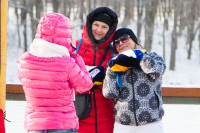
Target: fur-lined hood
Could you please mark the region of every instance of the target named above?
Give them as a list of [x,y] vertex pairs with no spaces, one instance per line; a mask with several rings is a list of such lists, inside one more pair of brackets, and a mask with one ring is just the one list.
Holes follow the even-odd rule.
[[[113,36],[116,30],[118,22],[118,17],[116,13],[114,11],[107,7],[100,7],[98,8],[97,8],[89,13],[87,17],[87,21],[83,28],[83,30],[82,37],[86,39],[87,39],[87,41],[91,42],[91,44],[98,46],[100,48],[105,48],[111,43],[112,39]],[[106,36],[102,39],[98,41],[96,41],[92,33],[91,29],[94,16],[95,16],[100,13],[103,13],[104,12],[110,15],[110,16],[113,20],[113,23],[110,28]]]

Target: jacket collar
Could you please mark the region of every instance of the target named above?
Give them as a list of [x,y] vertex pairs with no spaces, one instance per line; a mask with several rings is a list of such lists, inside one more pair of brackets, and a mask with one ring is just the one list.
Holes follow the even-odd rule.
[[51,43],[47,41],[40,39],[34,39],[30,47],[30,53],[36,56],[41,57],[61,57],[70,56],[68,49],[65,47],[64,46],[53,43]]

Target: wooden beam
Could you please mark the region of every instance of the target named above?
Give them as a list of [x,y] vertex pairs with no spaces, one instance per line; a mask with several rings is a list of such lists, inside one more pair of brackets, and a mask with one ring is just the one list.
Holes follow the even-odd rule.
[[7,48],[7,13],[8,1],[6,0],[1,0],[0,3],[0,110],[1,108],[4,112],[5,111],[5,107],[6,91],[6,64]]
[[6,87],[6,93],[24,93],[22,85],[18,84],[7,84]]
[[[162,87],[162,96],[168,96],[183,97],[200,97],[200,88],[189,88],[173,87]],[[19,85],[15,84],[7,84],[6,87],[7,93],[24,93],[22,86],[18,84]]]
[[200,97],[200,88],[189,88],[173,87],[162,87],[162,96],[169,96],[184,97]]

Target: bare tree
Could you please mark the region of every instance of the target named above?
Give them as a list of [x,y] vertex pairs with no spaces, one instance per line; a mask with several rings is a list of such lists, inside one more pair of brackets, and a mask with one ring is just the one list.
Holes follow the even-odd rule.
[[137,0],[137,35],[139,45],[140,43],[140,38],[142,27],[142,21],[143,11],[144,13],[143,8],[144,6],[142,2],[143,1]]
[[189,9],[190,11],[190,8],[187,8],[183,5],[185,5],[185,1],[184,1],[180,3],[182,8],[180,10],[180,19],[179,23],[180,21],[179,28],[179,36],[183,35],[182,34],[182,32],[186,25],[187,20],[186,15]]
[[133,15],[134,11],[133,13],[134,9],[134,4],[132,0],[125,0],[125,10],[124,19],[122,25],[123,27],[127,27],[129,24],[131,19],[133,19]]
[[92,9],[92,4],[93,6],[92,0],[87,0],[88,6],[88,10],[91,11]]
[[83,19],[84,15],[83,17],[84,13],[84,0],[79,0],[81,1],[80,4],[80,10],[79,14],[80,12],[79,16],[81,21],[81,25],[80,27],[82,30],[84,22],[84,17]]
[[[43,2],[40,0],[36,0],[36,18],[39,19],[43,16]],[[32,1],[33,0],[31,0],[31,1]]]
[[19,48],[21,48],[21,42],[20,29],[20,23],[19,25],[20,21],[19,23],[20,19],[18,18],[20,18],[17,5],[17,2],[15,2],[15,13],[17,20],[17,26],[18,40]]
[[158,5],[158,0],[146,0],[145,3],[145,44],[144,48],[148,51],[151,51],[152,45],[152,41],[154,30],[154,22],[156,13],[157,3]]
[[23,0],[22,2],[23,6],[23,8],[21,8],[21,25],[23,25],[23,29],[24,28],[23,30],[24,42],[24,51],[27,51],[27,21],[26,21],[28,9],[27,6],[27,0]]
[[66,3],[65,5],[66,0],[60,0],[60,13],[66,15]]
[[168,3],[169,5],[169,0],[167,3],[167,0],[161,0],[161,8],[163,15],[164,19],[164,23],[163,26],[164,24],[163,29],[163,57],[165,60],[165,50],[166,52],[165,48],[166,44],[165,43],[165,32],[167,28],[169,15],[167,12],[169,11],[167,10],[169,6]]
[[199,33],[198,37],[199,45],[199,65],[200,63],[200,26],[199,29]]
[[195,15],[197,0],[193,0],[191,3],[191,7],[190,5],[191,9],[189,11],[187,21],[188,19],[187,30],[188,31],[187,34],[188,32],[187,37],[187,43],[189,44],[188,55],[188,59],[191,59],[192,50],[192,46],[195,35],[197,31],[198,27],[196,28],[196,32],[194,28],[195,24]]
[[116,13],[118,16],[119,19],[120,17],[121,5],[119,0],[115,0],[115,2],[113,2],[113,9]]
[[175,70],[175,62],[176,56],[177,42],[177,28],[178,16],[178,12],[179,8],[178,10],[178,5],[180,1],[178,0],[173,1],[174,3],[174,23],[173,30],[171,35],[172,37],[171,45],[171,49],[170,64],[170,70]]
[[59,0],[55,0],[51,1],[53,2],[53,12],[58,13],[60,3]]
[[31,26],[32,36],[32,40],[34,38],[35,34],[35,30],[36,28],[34,18],[34,14],[33,7],[35,6],[35,2],[37,1],[30,0],[29,2],[28,0],[28,6],[30,10],[30,14],[29,12],[31,20]]

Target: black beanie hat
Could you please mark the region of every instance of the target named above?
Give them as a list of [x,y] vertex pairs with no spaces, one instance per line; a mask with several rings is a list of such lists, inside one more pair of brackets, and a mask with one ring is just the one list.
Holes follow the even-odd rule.
[[106,13],[100,13],[98,14],[96,15],[98,16],[95,16],[92,22],[96,21],[100,21],[106,23],[110,28],[113,22],[112,18]]
[[113,37],[113,40],[117,40],[118,39],[122,36],[126,34],[130,36],[133,41],[137,44],[138,44],[137,39],[137,38],[132,30],[127,28],[121,28],[119,29],[118,29],[115,33]]

